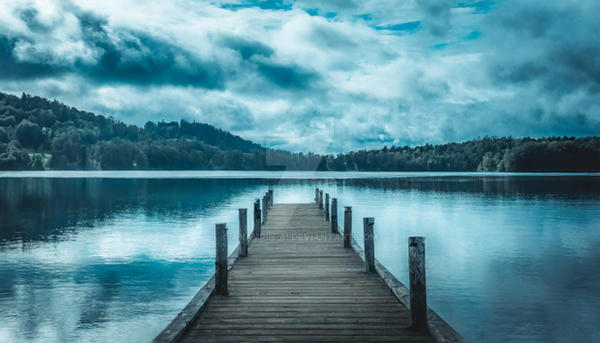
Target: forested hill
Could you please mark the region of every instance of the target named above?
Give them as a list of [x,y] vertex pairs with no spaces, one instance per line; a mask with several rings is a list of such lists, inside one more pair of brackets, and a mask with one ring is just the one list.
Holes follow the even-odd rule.
[[254,170],[284,169],[291,170],[313,170],[418,171],[506,171],[581,172],[600,171],[600,137],[576,138],[572,137],[526,138],[486,138],[457,143],[411,147],[395,147],[333,155],[302,154],[269,149],[207,124],[182,120],[178,122],[148,122],[143,128],[125,124],[112,118],[75,109],[58,102],[24,94],[20,97],[0,93],[0,170],[85,169],[172,169],[209,169]]
[[265,156],[266,149],[259,145],[207,124],[182,120],[178,122],[149,122],[142,128],[124,123],[111,118],[75,109],[59,102],[25,94],[20,97],[0,93],[0,170],[43,169],[265,169],[264,163],[259,163],[260,155]]

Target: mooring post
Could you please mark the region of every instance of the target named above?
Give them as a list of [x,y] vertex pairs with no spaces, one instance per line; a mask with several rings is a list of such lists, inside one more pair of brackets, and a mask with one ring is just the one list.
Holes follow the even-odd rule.
[[352,207],[346,206],[344,212],[344,248],[350,248],[351,246],[352,232]]
[[239,256],[245,257],[248,253],[247,227],[247,208],[239,208],[239,237],[240,247]]
[[266,199],[266,195],[264,195],[262,199],[262,222],[263,224],[266,223],[267,217],[267,212],[268,210],[266,204],[267,200]]
[[222,223],[223,224],[216,224],[216,248],[215,271],[215,290],[217,295],[228,295],[227,286],[228,271],[227,240],[227,231],[226,224]]
[[364,236],[364,246],[365,264],[365,268],[366,272],[375,272],[375,265],[374,242],[374,218],[370,217],[363,218]]
[[321,208],[320,207],[320,189],[317,188],[317,201],[316,199],[317,207]]
[[415,330],[423,331],[427,330],[427,308],[426,285],[425,258],[425,237],[409,237],[409,276],[411,316],[411,327]]
[[260,238],[261,224],[261,215],[260,204],[259,199],[256,199],[254,203],[254,226],[253,231],[254,237],[259,238]]
[[330,218],[329,217],[330,212],[329,203],[329,193],[326,193],[325,208],[325,217],[326,221],[329,221]]
[[318,186],[315,190],[315,202],[318,206],[319,198],[319,190]]
[[270,194],[268,190],[267,191],[265,194],[265,199],[266,203],[265,203],[267,210],[270,210],[270,198],[269,200]]
[[269,208],[272,208],[274,203],[273,198],[273,190],[271,189],[268,190],[269,198]]
[[338,229],[338,219],[337,202],[337,198],[332,198],[331,211],[331,231],[332,233],[336,233]]
[[322,209],[323,209],[323,190],[319,190],[319,208]]

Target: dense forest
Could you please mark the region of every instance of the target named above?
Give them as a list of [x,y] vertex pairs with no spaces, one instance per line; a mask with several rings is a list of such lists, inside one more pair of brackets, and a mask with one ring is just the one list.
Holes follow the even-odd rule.
[[526,138],[485,138],[459,143],[410,147],[385,147],[379,150],[365,150],[333,155],[294,153],[266,148],[207,124],[182,120],[178,122],[147,122],[143,128],[118,121],[113,118],[78,110],[58,102],[24,94],[20,97],[0,92],[0,170],[38,170],[51,169],[104,170],[127,169],[171,170],[194,169],[258,170],[326,170],[345,171],[349,170],[374,171],[545,171],[568,172],[600,171],[600,137],[576,138],[572,137]]

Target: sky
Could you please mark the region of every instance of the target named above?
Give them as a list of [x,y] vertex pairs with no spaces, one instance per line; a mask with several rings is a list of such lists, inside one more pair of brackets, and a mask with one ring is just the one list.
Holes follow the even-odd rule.
[[0,91],[18,94],[24,92],[61,101],[68,105],[109,116],[131,124],[143,125],[146,121],[194,120],[208,123],[266,146],[288,150],[332,153],[389,146],[461,141],[486,136],[587,136],[600,134],[600,0],[324,0],[217,0],[213,1],[173,0],[98,1],[94,0],[0,1]]

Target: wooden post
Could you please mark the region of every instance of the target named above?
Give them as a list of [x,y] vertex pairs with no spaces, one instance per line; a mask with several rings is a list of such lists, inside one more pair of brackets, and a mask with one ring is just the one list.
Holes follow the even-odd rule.
[[337,198],[333,198],[332,200],[331,209],[331,231],[332,233],[336,233],[338,229],[338,219],[337,202]]
[[261,215],[260,204],[259,199],[256,199],[254,203],[254,227],[253,229],[254,237],[259,238],[260,238],[261,230]]
[[245,257],[248,253],[247,227],[247,208],[239,208],[239,235],[240,249],[239,256]]
[[267,200],[266,199],[266,195],[264,195],[262,199],[262,223],[266,223],[267,217],[267,212],[268,210],[266,204]]
[[270,193],[268,189],[267,192],[265,194],[266,203],[266,207],[269,211],[270,209]]
[[323,209],[323,190],[319,190],[319,208],[322,209]]
[[321,195],[321,190],[319,189],[317,193],[317,205],[320,209],[321,207],[321,202],[320,198],[321,200],[320,193]]
[[228,268],[227,243],[227,231],[226,224],[216,224],[216,249],[215,272],[215,290],[217,295],[228,295],[227,286]]
[[271,189],[268,190],[269,198],[269,208],[272,208],[274,203],[273,198],[273,190]]
[[330,218],[329,217],[330,210],[329,207],[329,195],[330,194],[326,193],[325,208],[325,217],[326,221],[329,221]]
[[315,202],[318,206],[319,200],[319,188],[317,187],[315,191]]
[[363,218],[364,236],[364,244],[365,266],[365,272],[375,272],[375,265],[374,242],[374,218],[370,217],[368,218]]
[[321,190],[317,188],[317,207],[321,208],[319,207],[321,207],[320,203],[321,205]]
[[344,217],[344,248],[351,248],[352,234],[352,207],[347,206],[346,208],[345,206]]
[[414,330],[423,331],[427,331],[427,310],[426,287],[425,260],[425,237],[409,237],[409,278],[411,314],[411,326]]

